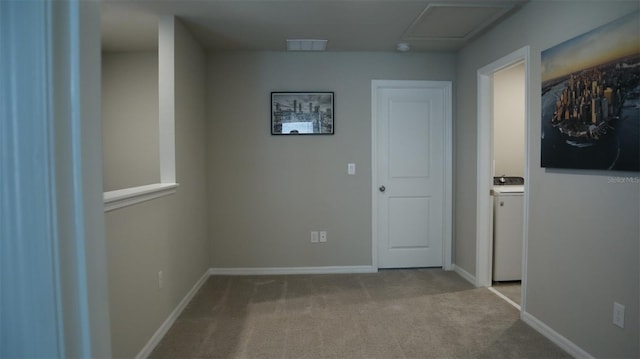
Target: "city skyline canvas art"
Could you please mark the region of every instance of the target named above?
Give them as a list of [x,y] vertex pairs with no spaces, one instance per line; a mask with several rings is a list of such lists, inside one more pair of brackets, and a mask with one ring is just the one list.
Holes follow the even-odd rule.
[[640,12],[635,12],[543,51],[541,55],[542,82],[541,87],[542,120],[541,143],[541,166],[547,168],[593,169],[640,172]]
[[271,92],[271,135],[299,135],[334,134],[334,92]]

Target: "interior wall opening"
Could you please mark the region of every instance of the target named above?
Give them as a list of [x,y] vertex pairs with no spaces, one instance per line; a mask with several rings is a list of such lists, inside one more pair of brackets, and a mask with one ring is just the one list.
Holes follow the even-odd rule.
[[[529,166],[530,161],[529,136],[531,125],[529,117],[530,99],[530,47],[525,46],[477,70],[478,116],[476,201],[476,262],[475,283],[476,287],[487,287],[503,298],[507,298],[492,287],[494,276],[494,206],[496,202],[496,187],[507,193],[509,188],[519,186],[523,203],[522,208],[522,228],[510,237],[517,238],[515,242],[521,245],[521,270],[520,307],[521,313],[526,312],[528,210],[530,194],[528,190]],[[494,149],[494,111],[501,112],[495,107],[495,102],[511,102],[516,101],[501,94],[494,95],[494,81],[496,76],[505,75],[499,71],[517,69],[521,64],[524,70],[517,73],[525,80],[518,85],[521,89],[518,102],[523,102],[523,106],[519,104],[517,112],[523,115],[523,123],[516,128],[507,129],[505,136],[511,136],[516,131],[525,141],[516,141],[511,137],[507,140],[496,141],[498,149]],[[523,165],[516,165],[517,168],[495,163],[494,151],[508,151],[500,147],[508,142],[520,143],[516,152],[524,152]],[[514,108],[506,108],[504,116],[508,119],[513,117]],[[517,155],[512,162],[520,164],[522,155]],[[506,173],[520,173],[520,168],[523,168],[523,176],[509,175]],[[513,192],[504,194],[513,197]],[[518,307],[518,304],[512,301],[514,306]],[[515,179],[521,182],[514,184]]]
[[491,276],[493,289],[502,297],[518,308],[521,302],[522,261],[524,211],[525,138],[525,66],[523,60],[496,71],[492,76],[492,155],[493,198],[492,245],[492,257]]

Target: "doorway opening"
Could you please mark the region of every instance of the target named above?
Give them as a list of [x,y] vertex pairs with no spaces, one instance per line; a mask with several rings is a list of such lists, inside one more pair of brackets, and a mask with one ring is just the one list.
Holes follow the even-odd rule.
[[478,70],[478,150],[476,286],[488,288],[523,312],[526,302],[526,241],[529,194],[528,175],[529,161],[528,140],[530,131],[529,110],[529,47],[524,47]]

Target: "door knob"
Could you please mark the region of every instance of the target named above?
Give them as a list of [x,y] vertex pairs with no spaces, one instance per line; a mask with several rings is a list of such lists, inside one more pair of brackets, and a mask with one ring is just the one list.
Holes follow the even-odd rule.
[[380,186],[379,188],[380,192],[385,192],[386,189],[385,186]]

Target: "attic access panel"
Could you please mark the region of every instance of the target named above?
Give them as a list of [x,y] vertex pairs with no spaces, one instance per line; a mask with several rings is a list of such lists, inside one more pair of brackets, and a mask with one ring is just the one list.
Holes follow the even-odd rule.
[[488,27],[512,9],[515,6],[508,4],[429,4],[413,23],[405,33],[402,39],[409,40],[455,40],[466,41],[484,29]]

